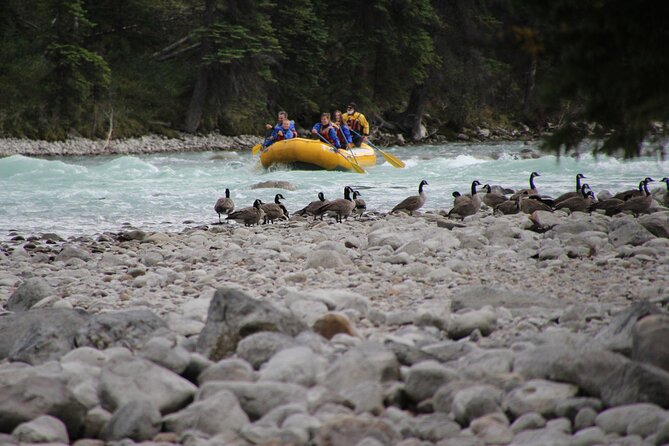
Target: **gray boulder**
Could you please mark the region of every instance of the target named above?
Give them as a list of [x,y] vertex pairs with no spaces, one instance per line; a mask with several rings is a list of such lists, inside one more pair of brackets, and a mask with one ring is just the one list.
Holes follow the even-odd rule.
[[475,419],[491,413],[501,412],[501,408],[502,394],[501,390],[489,385],[474,385],[456,392],[453,397],[451,408],[456,421],[465,426]]
[[669,238],[669,216],[666,212],[664,213],[656,213],[645,215],[639,217],[638,221],[644,228],[657,237],[665,238]]
[[76,342],[78,346],[89,346],[100,350],[120,346],[135,349],[141,348],[145,342],[161,329],[167,330],[167,324],[159,317],[149,310],[130,310],[126,311],[114,312],[97,314],[90,318],[84,326],[80,328],[76,336]]
[[161,414],[157,407],[149,401],[143,400],[135,400],[124,404],[116,410],[109,421],[102,430],[100,434],[101,438],[107,441],[119,441],[127,438],[138,442],[152,439],[160,430],[161,422]]
[[340,390],[352,387],[363,382],[375,382],[379,383],[398,380],[399,376],[399,364],[393,352],[381,345],[371,342],[363,342],[357,346],[350,349],[340,357],[327,369],[324,381],[325,386],[334,390]]
[[0,359],[7,358],[13,361],[20,361],[35,365],[51,360],[57,359],[76,347],[75,337],[77,332],[86,322],[90,317],[87,313],[68,309],[37,309],[19,313],[0,315]]
[[240,340],[255,333],[262,332],[277,332],[294,336],[307,327],[300,319],[289,311],[281,309],[269,303],[255,299],[242,291],[234,288],[222,288],[217,290],[210,304],[207,321],[198,339],[197,346],[197,351],[215,361],[219,360],[234,353]]
[[536,412],[546,417],[552,417],[555,413],[557,405],[562,400],[576,396],[578,389],[576,386],[570,384],[558,383],[542,380],[530,380],[520,387],[515,389],[508,394],[504,402],[506,408],[512,414],[517,417],[526,413]]
[[595,420],[595,424],[606,433],[613,433],[621,435],[639,435],[645,437],[658,431],[659,427],[669,419],[669,414],[657,405],[642,403],[638,404],[625,405],[608,409],[600,413]]
[[153,337],[145,344],[140,352],[140,356],[145,358],[178,374],[182,374],[190,363],[190,355],[188,351],[174,342],[164,337]]
[[12,433],[13,436],[22,443],[69,443],[69,439],[66,427],[59,419],[49,415],[43,415],[31,421],[23,423],[16,427]]
[[249,422],[249,418],[241,408],[237,399],[232,392],[225,390],[220,390],[214,397],[192,403],[184,409],[166,416],[163,420],[165,427],[168,431],[180,434],[188,429],[194,429],[211,436],[232,431],[237,433]]
[[624,218],[612,221],[609,227],[609,242],[615,247],[626,245],[638,246],[643,244],[654,237],[654,235],[638,222],[635,220]]
[[322,357],[316,354],[310,349],[306,347],[295,347],[282,350],[270,359],[263,367],[260,372],[259,381],[273,381],[293,383],[309,387],[316,385],[326,366],[326,360]]
[[303,387],[295,384],[274,382],[258,382],[254,383],[219,381],[211,381],[204,384],[198,392],[197,401],[202,401],[211,398],[217,398],[218,393],[224,390],[232,392],[236,397],[243,410],[252,420],[256,420],[262,417],[276,407],[294,403],[302,403],[306,400],[307,394],[307,390]]
[[483,336],[487,336],[495,330],[497,323],[497,319],[496,314],[493,308],[489,306],[484,307],[476,310],[472,310],[461,314],[451,314],[448,326],[448,336],[453,339],[460,339],[470,335],[474,330],[479,330]]
[[66,262],[69,260],[74,258],[79,259],[85,262],[91,259],[91,255],[85,250],[81,248],[75,246],[69,245],[65,245],[56,257],[56,261]]
[[6,386],[0,388],[0,432],[10,432],[20,424],[34,419],[42,415],[50,415],[56,417],[66,425],[70,438],[76,439],[80,436],[83,426],[86,410],[84,406],[76,400],[74,396],[60,380],[42,377],[26,377]]
[[355,445],[367,438],[371,438],[376,440],[381,444],[385,446],[389,446],[397,444],[401,439],[400,434],[395,430],[391,424],[383,420],[367,417],[340,416],[327,421],[319,430],[314,440],[315,446],[348,446]]
[[237,344],[236,355],[250,363],[256,369],[266,362],[278,352],[284,349],[296,346],[298,345],[293,337],[281,333],[267,332],[256,333],[244,338]]
[[528,308],[536,307],[539,308],[559,308],[564,304],[556,299],[526,291],[510,290],[495,288],[488,286],[476,286],[465,288],[455,293],[451,300],[451,309],[454,313],[464,308],[479,309],[491,304],[495,308],[500,307],[504,307],[514,312],[518,311],[527,312]]
[[12,294],[5,305],[5,309],[16,312],[28,310],[39,301],[57,293],[42,277],[33,277],[35,278],[30,278],[23,282]]
[[210,381],[233,381],[252,382],[256,380],[256,375],[250,364],[242,359],[236,358],[227,358],[229,359],[224,359],[208,367],[196,378],[199,385],[203,384]]
[[102,369],[100,379],[100,399],[104,408],[113,411],[134,400],[142,399],[151,402],[164,414],[178,410],[190,402],[197,389],[193,384],[178,375],[147,360],[137,357],[120,357],[109,360]]
[[421,362],[413,366],[408,370],[405,381],[405,392],[410,399],[416,403],[432,397],[441,386],[457,378],[457,371],[446,367],[436,361],[430,360]]
[[631,357],[635,360],[654,365],[668,372],[669,372],[669,340],[669,315],[663,314],[649,315],[635,323],[632,336],[632,348]]
[[521,374],[527,379],[540,378],[575,384],[586,394],[601,399],[606,406],[616,406],[641,402],[653,403],[665,407],[669,407],[669,373],[658,368],[630,360],[621,355],[591,347],[572,347],[564,345],[548,345],[520,352],[516,356],[514,362],[514,371]]

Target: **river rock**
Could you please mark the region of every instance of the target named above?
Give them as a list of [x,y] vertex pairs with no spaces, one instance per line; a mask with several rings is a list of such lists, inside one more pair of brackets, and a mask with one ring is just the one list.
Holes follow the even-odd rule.
[[350,349],[335,361],[327,370],[324,379],[324,383],[329,389],[340,390],[353,387],[361,382],[374,382],[379,383],[397,380],[399,376],[399,364],[394,354],[389,350],[381,345],[371,342],[363,342],[357,346]]
[[174,342],[164,337],[153,337],[145,344],[140,352],[140,356],[145,358],[178,374],[182,374],[190,362],[190,355],[188,351]]
[[298,344],[293,337],[281,333],[267,332],[259,332],[251,335],[243,339],[237,344],[236,355],[250,363],[256,369],[266,362],[279,351],[286,348],[294,347]]
[[112,414],[100,406],[98,406],[89,410],[86,414],[84,422],[84,431],[83,436],[87,438],[98,438],[102,430],[112,418]]
[[482,286],[475,286],[458,290],[451,299],[451,311],[456,312],[465,308],[479,309],[489,305],[495,308],[504,307],[515,312],[527,312],[529,308],[535,307],[542,308],[559,308],[562,304],[556,299],[526,291],[507,290],[496,287]]
[[485,337],[495,330],[497,322],[497,317],[495,312],[492,307],[487,306],[477,310],[473,310],[460,314],[452,314],[448,324],[448,334],[451,339],[460,339],[470,335],[474,330],[479,330]]
[[469,428],[477,437],[481,439],[487,444],[499,445],[507,444],[512,441],[514,434],[512,430],[510,429],[508,420],[503,413],[498,412],[496,413],[491,413],[475,419],[471,421]]
[[267,181],[260,182],[251,186],[250,189],[274,188],[282,189],[286,190],[293,191],[297,190],[297,187],[291,183],[287,181],[281,180],[269,180]]
[[409,418],[408,421],[412,435],[425,441],[436,442],[458,435],[460,432],[460,426],[451,419],[445,413],[433,413]]
[[127,438],[138,442],[150,440],[160,431],[161,423],[161,415],[158,409],[152,402],[145,400],[135,400],[124,404],[116,410],[101,432],[100,437],[107,441],[119,441]]
[[46,280],[40,277],[34,277],[26,280],[12,293],[5,305],[6,309],[14,312],[25,311],[29,310],[34,305],[43,299],[55,295],[56,291]]
[[627,355],[631,354],[633,343],[633,333],[636,323],[647,316],[659,313],[659,310],[657,306],[647,301],[639,301],[633,303],[631,306],[613,316],[608,326],[603,329],[596,335],[595,340],[607,349]]
[[70,438],[78,438],[82,430],[86,409],[75,397],[60,380],[45,377],[29,376],[0,388],[0,432],[10,432],[21,423],[33,420],[41,415],[51,415],[62,421],[67,427]]
[[520,352],[516,355],[514,362],[514,371],[529,379],[538,378],[546,378],[557,381],[576,384],[585,394],[599,397],[605,405],[616,406],[641,402],[654,403],[664,407],[669,407],[669,373],[655,367],[627,359],[621,355],[591,347],[576,347],[564,345],[548,345]]
[[614,247],[619,247],[625,245],[639,246],[643,244],[654,237],[654,235],[638,222],[635,220],[624,218],[613,220],[609,226],[609,240]]
[[243,291],[233,288],[222,288],[216,291],[209,308],[207,321],[203,330],[198,339],[197,346],[197,351],[216,361],[234,353],[240,340],[255,333],[262,332],[277,332],[294,336],[307,327],[298,317],[288,311],[275,306],[269,303],[252,298]]
[[433,396],[438,389],[443,385],[457,378],[457,371],[446,367],[434,360],[427,360],[414,365],[408,370],[405,380],[405,392],[410,399],[417,403]]
[[315,446],[348,446],[355,445],[359,442],[367,438],[371,438],[376,440],[385,446],[389,446],[397,444],[401,439],[399,433],[387,422],[382,420],[369,417],[361,417],[341,416],[333,419],[325,423],[319,430],[314,439]]
[[300,346],[282,350],[272,357],[261,369],[259,381],[271,381],[293,383],[308,387],[315,385],[320,377],[323,373],[327,364],[325,359],[315,354],[310,348]]
[[621,435],[627,434],[632,435],[637,434],[645,437],[653,433],[657,432],[661,424],[669,419],[669,414],[657,405],[641,403],[614,407],[606,410],[597,415],[595,422],[597,426],[607,433],[615,433]]
[[511,444],[515,446],[571,446],[572,438],[571,436],[559,430],[546,428],[542,429],[530,430],[520,432],[513,437]]
[[89,261],[91,259],[91,255],[83,249],[75,246],[69,245],[65,245],[57,256],[55,260],[58,261],[66,262],[71,259],[79,259],[85,262]]
[[536,412],[529,412],[522,415],[515,420],[511,426],[512,432],[517,433],[527,430],[544,428],[546,425],[546,419],[540,414]]
[[575,385],[558,383],[542,380],[531,380],[508,394],[504,402],[505,407],[516,417],[529,412],[536,412],[544,416],[550,417],[555,414],[555,410],[559,401],[575,396],[579,389]]
[[23,443],[69,443],[69,439],[66,427],[59,419],[49,415],[42,415],[31,421],[20,424],[13,430],[12,435],[18,440]]
[[59,358],[76,347],[75,337],[79,329],[85,325],[90,316],[85,312],[67,309],[36,309],[13,314],[7,314],[0,316],[0,359],[6,358],[31,364],[40,364],[47,361]]
[[210,381],[231,381],[252,382],[256,380],[256,375],[250,364],[244,360],[239,358],[228,358],[220,361],[208,367],[196,378],[199,385],[203,384]]
[[634,325],[632,336],[632,350],[631,355],[632,359],[654,365],[668,372],[669,372],[669,340],[669,315],[663,314],[655,314],[643,318],[637,321]]
[[190,402],[197,388],[193,384],[176,374],[145,359],[138,357],[120,357],[109,360],[102,369],[100,380],[100,398],[105,408],[113,411],[131,401],[139,399],[143,399],[151,402],[164,414],[178,410]]
[[161,329],[167,330],[167,324],[159,317],[149,310],[129,310],[125,311],[102,313],[92,316],[77,333],[75,342],[79,346],[88,346],[103,350],[111,347],[122,346],[137,349],[141,348],[146,341]]
[[180,434],[188,429],[194,429],[212,436],[231,431],[237,433],[250,421],[240,406],[238,400],[232,392],[225,390],[221,390],[212,398],[194,402],[184,409],[166,416],[163,421],[166,429]]
[[307,257],[306,268],[312,268],[316,269],[321,268],[325,269],[344,268],[353,264],[350,258],[335,251],[325,250],[314,250]]
[[502,391],[490,385],[475,385],[463,389],[456,392],[453,396],[451,407],[453,415],[456,421],[464,426],[468,425],[471,421],[485,415],[501,411]]
[[656,237],[669,238],[669,214],[665,213],[656,213],[644,215],[638,218],[638,222],[647,230]]
[[331,340],[336,334],[344,334],[350,336],[357,337],[358,335],[348,318],[343,313],[329,313],[321,315],[314,323],[313,328],[314,332],[318,333],[326,339]]
[[307,390],[303,387],[292,383],[266,382],[247,383],[241,382],[215,381],[211,381],[204,384],[198,392],[197,401],[202,401],[211,398],[216,398],[216,395],[222,390],[230,391],[235,395],[245,413],[248,415],[251,420],[256,420],[262,417],[273,409],[283,405],[297,403],[302,403],[306,400],[307,394]]

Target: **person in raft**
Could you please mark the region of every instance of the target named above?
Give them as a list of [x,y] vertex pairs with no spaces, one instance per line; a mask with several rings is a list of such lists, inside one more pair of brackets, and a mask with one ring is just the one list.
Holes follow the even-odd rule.
[[274,128],[267,142],[266,147],[278,141],[286,139],[291,139],[296,137],[296,133],[291,128],[291,123],[288,119],[284,119],[281,126],[282,127]]
[[332,123],[336,130],[341,146],[350,149],[353,147],[353,142],[350,130],[342,118],[342,114],[340,110],[336,110],[334,113],[334,118]]
[[356,103],[352,102],[347,105],[347,112],[342,117],[343,120],[351,130],[353,142],[356,147],[360,147],[362,143],[366,142],[369,134],[369,124],[364,115],[357,111]]
[[341,148],[341,145],[335,128],[332,124],[330,120],[330,113],[322,113],[320,122],[315,124],[312,129],[312,134],[319,135],[331,145],[338,149]]
[[266,124],[266,130],[265,135],[266,139],[262,146],[266,147],[275,141],[269,138],[276,132],[282,131],[284,121],[289,121],[289,127],[292,132],[294,136],[292,137],[297,137],[297,132],[295,128],[294,121],[288,119],[287,111],[278,111],[277,122],[273,127],[271,124]]

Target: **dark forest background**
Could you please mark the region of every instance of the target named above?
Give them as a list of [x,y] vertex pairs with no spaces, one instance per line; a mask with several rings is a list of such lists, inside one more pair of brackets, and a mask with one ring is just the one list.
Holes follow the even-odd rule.
[[260,133],[280,109],[305,126],[316,121],[320,112],[344,107],[352,99],[377,127],[416,139],[425,137],[421,122],[430,132],[452,137],[466,127],[527,125],[539,131],[550,130],[547,144],[553,149],[574,147],[584,136],[601,139],[599,150],[625,149],[628,155],[637,154],[642,140],[662,145],[669,116],[669,28],[665,23],[663,2],[643,0],[555,0],[547,3],[528,0],[80,0],[2,0],[0,8],[0,136],[60,139],[72,134],[105,139],[112,123],[114,137],[219,131],[224,134]]

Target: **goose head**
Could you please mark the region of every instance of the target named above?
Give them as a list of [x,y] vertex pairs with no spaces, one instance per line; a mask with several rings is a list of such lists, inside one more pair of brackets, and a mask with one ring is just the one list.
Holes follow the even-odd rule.
[[[586,183],[585,183],[581,185],[581,192],[584,198],[587,198],[588,194],[591,193],[590,188],[590,186]],[[587,191],[589,192],[586,192]]]
[[491,193],[491,186],[489,184],[485,184],[481,189],[486,191],[487,193]]
[[260,208],[260,204],[261,206],[263,203],[260,199],[256,199],[253,204],[253,207],[258,208]]
[[325,201],[325,197],[323,192],[319,192],[318,195],[319,200],[321,201]]
[[578,173],[576,176],[577,179],[586,179],[587,177],[582,174],[583,173]]
[[225,190],[225,196],[226,198],[230,198],[230,191],[227,187]]
[[482,184],[477,180],[474,180],[471,184],[471,191],[472,195],[475,195],[477,191],[476,188],[478,186]]
[[280,200],[285,198],[282,194],[278,193],[280,194],[276,194],[274,202],[277,204],[280,204]]
[[361,196],[361,193],[359,191],[355,190],[353,192],[353,197],[354,201],[358,196]]
[[453,191],[455,192],[452,192],[452,196],[455,198],[457,198],[461,196],[461,193],[457,191]]
[[665,182],[667,186],[667,190],[669,191],[669,177],[665,177],[661,179],[660,182]]
[[532,172],[530,176],[530,178],[532,178],[536,177],[541,176],[540,174],[536,172]]
[[351,199],[351,194],[353,190],[350,186],[345,186],[344,191],[344,197],[345,199],[350,201]]
[[423,189],[424,186],[429,185],[427,181],[423,179],[420,183],[419,186],[419,193],[422,193]]

